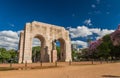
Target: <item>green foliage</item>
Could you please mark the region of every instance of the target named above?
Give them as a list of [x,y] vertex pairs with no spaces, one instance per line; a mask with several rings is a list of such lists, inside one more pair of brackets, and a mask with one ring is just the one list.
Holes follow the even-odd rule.
[[111,42],[110,34],[106,34],[108,35],[103,36],[102,40],[103,38],[103,42]]
[[57,55],[58,61],[60,58],[60,48],[61,47],[57,46],[56,45]]
[[35,56],[36,54],[40,54],[41,47],[40,46],[36,46],[32,48],[32,54],[33,52],[32,56]]
[[[112,41],[111,40],[110,34],[106,34],[108,35],[103,36],[101,40],[100,38],[101,43],[97,46],[96,45],[92,47],[97,47],[95,49],[96,50],[91,50],[89,46],[89,52],[88,53],[84,51],[84,48],[82,52],[83,52],[83,56],[86,57],[97,59],[101,59],[100,58],[104,59],[113,58],[120,59],[120,45],[118,46],[114,46]],[[92,43],[92,45],[93,45],[93,44]],[[87,55],[88,55],[88,56],[87,57]],[[94,48],[93,48],[93,49],[94,49]]]
[[[32,48],[32,60],[33,62],[37,62],[40,61],[41,54],[40,49],[41,51],[41,47],[40,46],[36,46]],[[60,47],[58,46],[56,46],[57,53],[58,61],[60,58]]]
[[0,48],[0,52],[3,52],[7,50],[4,48]]
[[97,57],[97,58],[101,58],[108,59],[110,57],[114,58],[112,57],[119,58],[120,58],[120,46],[114,46],[112,43],[111,39],[110,34],[105,35],[102,39],[102,43],[97,47],[97,52],[96,53],[92,52],[94,53],[92,54],[94,58]]
[[87,58],[88,56],[88,48],[84,48],[83,50],[82,48],[82,56],[83,58]]
[[120,46],[113,46],[111,49],[110,55],[112,56],[110,57],[114,57],[117,58],[115,59],[120,58]]
[[32,48],[32,51],[37,50],[35,51],[40,51],[41,47],[40,46],[36,46]]
[[40,54],[41,47],[40,46],[36,46],[32,48],[32,61],[35,62],[39,62],[40,60],[41,52]]
[[10,61],[16,63],[17,63],[18,59],[18,55],[17,51],[16,51],[13,49],[7,51],[11,56]]
[[75,60],[74,56],[75,57],[77,57],[76,51],[74,49],[72,52],[72,60]]
[[98,55],[99,57],[108,58],[111,50],[107,42],[104,42],[99,45],[101,46],[98,46]]
[[4,48],[0,48],[0,62],[3,63],[9,63],[10,61],[15,62],[17,62],[17,52],[16,51],[12,49],[13,50],[8,50],[8,51]]
[[101,57],[107,59],[110,55],[112,44],[112,42],[110,38],[110,37],[109,33],[108,35],[106,35],[102,38],[102,42],[97,48],[97,52],[98,50],[97,55],[100,59]]

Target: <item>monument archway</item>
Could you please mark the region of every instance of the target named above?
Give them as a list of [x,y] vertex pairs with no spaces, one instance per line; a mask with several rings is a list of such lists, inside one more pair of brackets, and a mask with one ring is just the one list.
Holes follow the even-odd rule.
[[58,60],[59,61],[65,61],[66,55],[65,57],[66,53],[66,49],[65,46],[66,48],[65,40],[61,38],[56,40],[59,41],[60,45],[60,56]]
[[[40,44],[38,44],[40,45],[36,47],[39,47],[40,51],[39,52],[35,50],[33,51],[33,46],[32,49],[33,53],[32,51],[32,62],[39,62],[44,59],[43,58],[42,56],[44,55],[45,40],[45,38],[41,35],[37,34],[32,38],[34,39],[38,39]],[[33,45],[33,41],[32,39],[32,43]],[[33,57],[33,55],[34,55],[34,56]],[[36,60],[35,61],[35,59],[36,59]]]
[[69,32],[63,27],[53,25],[39,22],[33,21],[35,22],[30,23],[26,23],[25,29],[20,33],[19,48],[19,63],[23,63],[27,62],[28,63],[32,63],[32,42],[33,38],[38,38],[41,42],[41,61],[46,62],[53,62],[57,61],[56,52],[57,52],[55,42],[57,39],[60,43],[60,49],[61,47],[60,54],[61,52],[60,58],[61,60],[67,62],[71,60],[72,60],[71,55],[71,41],[69,37]]

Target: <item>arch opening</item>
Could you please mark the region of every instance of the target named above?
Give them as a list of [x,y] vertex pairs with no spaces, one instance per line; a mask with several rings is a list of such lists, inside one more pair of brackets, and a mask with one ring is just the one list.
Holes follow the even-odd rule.
[[35,35],[37,36],[33,37],[32,44],[32,62],[34,63],[39,62],[43,60],[44,52],[45,41],[44,37],[40,35]]
[[66,49],[65,40],[61,38],[56,40],[56,44],[57,56],[57,61],[65,61],[66,57]]

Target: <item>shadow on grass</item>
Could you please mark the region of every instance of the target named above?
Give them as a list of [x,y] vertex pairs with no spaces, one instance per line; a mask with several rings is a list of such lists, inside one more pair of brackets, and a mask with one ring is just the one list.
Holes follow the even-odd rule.
[[63,66],[41,66],[43,67],[39,66],[34,66],[36,67],[16,67],[18,68],[14,67],[9,68],[11,67],[0,67],[0,71],[5,71],[18,70],[27,70],[30,69],[28,70],[37,69],[44,69],[55,68],[59,68]]
[[98,65],[96,64],[71,64],[71,66],[87,66],[92,65],[90,66],[94,65]]
[[7,67],[0,67],[0,71],[6,71],[13,70],[17,70],[17,68],[13,68]]
[[114,78],[120,78],[120,76],[110,75],[102,75],[102,77]]
[[55,68],[59,68],[63,66],[47,66],[39,67],[41,66],[36,66],[34,67],[30,67],[30,69],[44,69]]

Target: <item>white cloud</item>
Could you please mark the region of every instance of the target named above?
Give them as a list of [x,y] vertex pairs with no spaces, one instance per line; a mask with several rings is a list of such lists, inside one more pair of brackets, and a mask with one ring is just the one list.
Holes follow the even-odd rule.
[[85,25],[90,26],[92,25],[90,17],[88,20],[87,18],[84,22]]
[[3,31],[0,31],[0,47],[3,47],[7,49],[17,49],[18,47],[19,38],[17,32],[15,32],[10,30],[6,31],[7,30]]
[[15,32],[10,30],[6,31],[7,30],[3,31],[0,31],[0,36],[7,36],[5,37],[16,38],[14,39],[18,38],[17,32]]
[[89,36],[87,35],[92,35],[92,31],[91,33],[88,28],[85,26],[79,26],[76,28],[69,28],[69,33],[70,31],[71,38],[84,37]]
[[17,33],[20,38],[20,33],[24,30],[21,30],[17,31]]
[[79,26],[76,28],[71,28],[71,27],[68,29],[70,33],[72,39],[73,38],[82,37],[86,37],[90,35],[93,35],[93,33],[99,36],[99,37],[103,37],[104,35],[109,34],[115,31],[113,30],[104,29],[96,28],[89,28],[85,26]]
[[98,33],[97,34],[101,37],[107,34],[109,34],[115,31],[113,30],[104,29],[102,30]]
[[109,34],[113,32],[114,32],[114,30],[102,29],[102,30],[99,28],[94,28],[90,29],[91,32],[97,34],[99,36],[95,38],[97,39],[100,38],[107,34]]
[[[5,48],[9,50],[10,49],[16,49],[17,51],[19,42],[19,37],[20,33],[22,30],[15,32],[16,31],[7,30],[3,30],[5,31],[0,31],[0,47],[1,47]],[[40,46],[40,43],[39,39],[34,38],[33,41],[33,46]]]
[[95,33],[97,34],[101,32],[101,29],[99,28],[88,28],[90,32]]
[[[103,29],[97,28],[89,28],[86,26],[79,26],[76,28],[68,27],[69,33],[70,31],[71,38],[86,37],[90,35],[96,34],[97,35],[99,36],[96,36],[96,40],[97,39],[107,34],[114,32],[114,30]],[[3,47],[7,49],[16,49],[17,51],[18,47],[19,39],[19,35],[21,31],[17,31],[17,32],[9,30],[3,30],[5,31],[0,31],[0,47]],[[87,43],[83,41],[77,40],[75,41],[73,41],[71,42],[79,45],[85,48],[86,46],[87,48]],[[40,46],[41,43],[40,43],[39,39],[34,39],[33,42],[33,46]]]
[[40,40],[36,38],[33,38],[32,46],[35,47],[36,46],[40,46],[41,44]]
[[72,44],[76,44],[80,46],[82,46],[82,48],[86,48],[87,46],[87,42],[82,41],[78,40],[74,41],[71,41]]
[[95,37],[96,39],[97,40],[101,38],[102,37],[99,36]]
[[96,5],[94,4],[91,5],[92,8],[96,8]]

